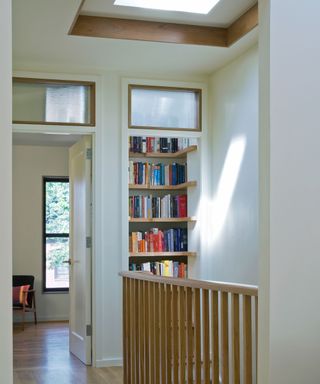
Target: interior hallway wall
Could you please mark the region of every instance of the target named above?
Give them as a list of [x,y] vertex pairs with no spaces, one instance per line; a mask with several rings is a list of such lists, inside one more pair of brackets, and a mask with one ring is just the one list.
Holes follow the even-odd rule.
[[[42,252],[42,206],[43,202],[42,195],[42,176],[68,176],[68,147],[33,146],[13,145],[13,274],[26,274],[35,275],[35,281],[37,312],[38,320],[67,320],[69,317],[69,293],[42,293],[42,261],[43,257]],[[33,315],[29,313],[29,318],[33,320]]]
[[295,0],[261,0],[260,19],[263,23],[259,43],[263,59],[261,71],[261,135],[266,141],[261,143],[261,183],[264,195],[264,214],[262,222],[262,234],[265,239],[262,244],[261,257],[264,267],[261,271],[261,290],[265,298],[260,303],[262,313],[267,320],[261,329],[270,337],[260,344],[262,351],[260,363],[264,370],[260,373],[259,384],[314,384],[320,382],[320,334],[319,329],[320,319],[319,296],[320,244],[319,227],[320,205],[320,152],[319,148],[320,136],[319,122],[320,56],[319,44],[320,26],[319,22],[320,2],[312,0],[299,1]]
[[0,292],[1,314],[0,341],[1,339],[0,360],[1,383],[11,384],[13,380],[12,363],[12,182],[12,135],[11,126],[12,118],[11,114],[12,102],[12,47],[11,0],[0,0],[0,71],[1,75],[0,98],[0,169],[1,177],[0,200],[0,275],[1,287]]
[[211,178],[211,193],[203,201],[204,209],[206,213],[203,237],[204,246],[203,259],[201,263],[201,277],[207,279],[249,284],[258,284],[258,180],[258,48],[254,47],[231,63],[214,73],[210,79],[209,118],[210,135],[209,146],[209,161],[206,172]]

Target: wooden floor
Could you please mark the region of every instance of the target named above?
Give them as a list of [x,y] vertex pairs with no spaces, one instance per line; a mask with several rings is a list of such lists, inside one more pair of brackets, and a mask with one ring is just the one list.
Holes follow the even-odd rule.
[[71,354],[69,353],[68,338],[68,323],[40,323],[36,326],[33,324],[27,324],[23,332],[20,326],[15,325],[13,331],[13,344],[14,384],[102,384],[122,384],[122,368],[117,367],[111,368],[97,368],[87,367]]

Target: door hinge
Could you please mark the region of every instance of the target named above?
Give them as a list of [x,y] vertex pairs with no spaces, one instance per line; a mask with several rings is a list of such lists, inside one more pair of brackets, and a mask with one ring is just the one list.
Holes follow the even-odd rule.
[[91,248],[92,246],[92,238],[93,237],[89,236],[87,237],[86,238],[86,248]]
[[86,151],[86,159],[88,160],[92,160],[92,148],[87,148]]
[[90,325],[86,325],[86,336],[92,336],[92,326]]

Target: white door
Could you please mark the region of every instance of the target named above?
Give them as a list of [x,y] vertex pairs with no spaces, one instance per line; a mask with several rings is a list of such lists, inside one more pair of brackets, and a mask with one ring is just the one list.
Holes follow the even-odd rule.
[[91,362],[91,264],[91,170],[92,166],[91,157],[91,136],[86,136],[71,147],[69,151],[69,170],[70,192],[70,312],[69,335],[70,351],[84,363],[90,366]]

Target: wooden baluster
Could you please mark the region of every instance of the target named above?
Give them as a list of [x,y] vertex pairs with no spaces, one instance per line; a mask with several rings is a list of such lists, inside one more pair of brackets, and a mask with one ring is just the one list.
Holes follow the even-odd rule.
[[167,331],[165,327],[165,320],[166,316],[165,309],[165,284],[160,284],[160,350],[161,356],[160,360],[161,366],[161,384],[166,384],[166,342],[165,344],[166,337],[166,333]]
[[134,290],[134,279],[130,279],[130,336],[131,334],[130,341],[130,375],[131,383],[135,383],[136,378],[135,377],[135,331],[134,327],[135,321],[135,312],[134,307],[135,303],[134,301],[135,297]]
[[203,374],[204,380],[204,384],[210,384],[210,342],[209,319],[209,294],[208,290],[202,290],[202,326],[203,348],[203,363],[204,363],[203,367],[204,371]]
[[155,287],[155,298],[154,296],[155,302],[155,312],[154,316],[155,324],[155,383],[158,384],[160,383],[160,342],[159,321],[159,303],[160,305],[159,297],[160,287],[159,289],[159,284],[156,284]]
[[173,340],[172,338],[173,344],[173,383],[175,384],[179,384],[179,377],[178,373],[179,361],[179,341],[178,334],[179,336],[178,319],[178,291],[177,286],[172,285],[172,328]]
[[232,353],[233,359],[233,370],[234,384],[240,384],[240,339],[239,316],[239,294],[232,294],[232,339],[233,355]]
[[124,381],[125,383],[129,383],[128,374],[128,338],[130,334],[128,331],[128,317],[129,313],[128,309],[127,292],[128,291],[127,287],[128,279],[124,277],[122,280],[123,282],[122,295],[123,293],[123,373]]
[[212,366],[212,371],[211,376],[213,380],[213,384],[219,384],[219,319],[218,296],[218,291],[211,291],[211,342]]
[[255,329],[256,341],[255,339],[256,347],[256,384],[258,380],[258,296],[256,296],[255,299]]
[[155,283],[150,283],[150,303],[149,301],[150,309],[150,384],[154,384],[155,382],[155,336],[156,332],[155,321],[155,315],[154,317],[155,311]]
[[194,316],[195,338],[195,382],[196,384],[200,384],[201,382],[201,329],[200,308],[200,289],[196,288],[194,291],[194,301],[195,299],[194,310],[195,311]]
[[186,319],[185,312],[185,292],[184,287],[179,287],[179,330],[180,352],[180,383],[185,383],[186,360],[186,338],[185,317]]
[[193,331],[193,306],[192,289],[188,287],[186,290],[186,305],[187,311],[186,320],[187,342],[187,383],[189,384],[193,384],[193,366],[194,348],[194,344],[193,340],[194,336]]
[[[240,357],[243,352],[243,372],[245,384],[251,384],[257,378],[252,375],[257,372],[257,361],[252,352],[257,350],[258,338],[258,300],[256,288],[239,287],[238,293],[220,292],[220,309],[218,288],[226,290],[226,285],[204,283],[200,283],[197,289],[194,281],[191,288],[179,284],[172,287],[168,279],[163,279],[164,284],[143,275],[141,280],[132,278],[130,274],[123,274],[123,319],[124,383],[129,384],[174,384],[188,383],[219,384],[220,366],[222,383],[228,384],[231,375],[235,384],[240,384]],[[229,295],[231,299],[231,323],[232,345],[232,375],[229,371]],[[243,345],[240,346],[240,295],[243,295]],[[209,306],[209,290],[211,290],[211,301]],[[230,292],[236,292],[231,285]],[[253,310],[252,306],[253,296],[255,301]],[[211,358],[213,367],[210,373]]]
[[222,291],[221,296],[221,334],[222,356],[222,384],[229,384],[229,347],[228,324],[228,293]]
[[167,368],[167,383],[171,384],[172,382],[172,341],[174,336],[172,330],[171,318],[172,308],[172,286],[167,284],[166,289],[166,321],[165,325],[166,333],[166,346],[167,356],[166,360]]
[[145,376],[145,349],[144,351],[145,342],[145,298],[144,283],[141,279],[139,286],[139,316],[140,336],[139,340],[140,360],[140,380],[141,384],[142,384],[146,383]]
[[139,352],[139,304],[139,280],[134,279],[134,283],[135,301],[134,300],[135,308],[135,322],[134,326],[135,338],[135,370],[136,384],[140,384],[140,380],[139,361],[140,357]]
[[243,325],[244,331],[243,329],[244,345],[244,380],[246,384],[252,384],[252,319],[251,296],[245,295],[243,297]]
[[149,367],[150,351],[149,347],[150,341],[150,322],[149,318],[150,306],[150,283],[146,281],[144,282],[145,302],[145,331],[144,338],[145,346],[144,344],[145,354],[145,378],[146,384],[150,384],[150,376]]

